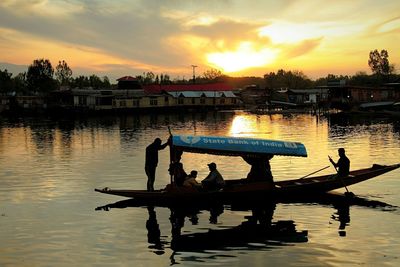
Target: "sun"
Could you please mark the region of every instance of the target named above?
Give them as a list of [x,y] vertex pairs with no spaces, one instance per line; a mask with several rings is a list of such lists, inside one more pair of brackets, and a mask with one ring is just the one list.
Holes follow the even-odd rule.
[[207,54],[207,61],[213,65],[217,68],[222,69],[226,73],[237,72],[248,68],[264,66],[273,62],[277,56],[277,51],[273,49],[267,48],[255,49],[253,44],[250,42],[242,42],[235,51],[216,52]]

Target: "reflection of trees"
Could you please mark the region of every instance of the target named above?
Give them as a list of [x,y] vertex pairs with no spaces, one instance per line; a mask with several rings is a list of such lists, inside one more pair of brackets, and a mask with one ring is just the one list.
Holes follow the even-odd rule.
[[58,123],[58,127],[60,131],[61,137],[61,145],[62,145],[60,149],[63,151],[63,155],[71,155],[72,151],[72,142],[75,126],[75,122],[72,120],[60,120]]
[[30,131],[32,141],[36,147],[38,154],[42,154],[51,155],[52,153],[55,136],[55,126],[54,124],[49,122],[49,123],[44,124],[40,123],[32,123],[30,124],[31,132]]

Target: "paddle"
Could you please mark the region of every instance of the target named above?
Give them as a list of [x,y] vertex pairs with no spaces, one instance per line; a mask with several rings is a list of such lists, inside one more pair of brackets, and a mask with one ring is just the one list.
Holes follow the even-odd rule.
[[[171,168],[172,160],[172,150],[171,146],[172,147],[171,143],[169,144],[170,146],[170,163],[169,167]],[[170,126],[168,126],[168,130],[170,135],[170,137],[168,137],[172,139],[172,134]],[[173,176],[174,175],[170,174],[170,182],[172,186],[173,183]]]
[[348,196],[349,196],[353,197],[354,195],[354,193],[350,192],[347,187],[343,179],[339,174],[336,166],[334,163],[334,162],[330,156],[328,154],[328,157],[333,166],[337,173],[337,177],[338,176],[340,180],[343,184],[346,190],[346,191],[345,195]]
[[329,165],[325,167],[311,173],[304,176],[298,179],[303,179],[311,175],[321,171],[330,167]]

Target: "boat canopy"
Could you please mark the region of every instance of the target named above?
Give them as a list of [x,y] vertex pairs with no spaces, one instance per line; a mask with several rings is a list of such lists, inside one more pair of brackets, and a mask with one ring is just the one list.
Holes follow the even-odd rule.
[[307,152],[305,147],[302,143],[296,142],[248,138],[229,137],[211,136],[200,136],[178,135],[173,135],[171,148],[184,152],[202,153],[231,156],[239,156],[254,155],[258,156],[269,155],[296,156],[303,157],[307,157]]

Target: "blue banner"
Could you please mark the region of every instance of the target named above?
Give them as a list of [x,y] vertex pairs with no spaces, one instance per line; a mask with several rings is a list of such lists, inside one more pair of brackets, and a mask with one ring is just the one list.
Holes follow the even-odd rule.
[[207,136],[174,135],[172,141],[172,146],[178,148],[183,151],[187,151],[197,153],[204,153],[225,155],[240,156],[250,154],[266,154],[290,156],[296,156],[307,157],[307,152],[305,146],[301,143],[275,140],[259,139],[247,138],[229,137]]

